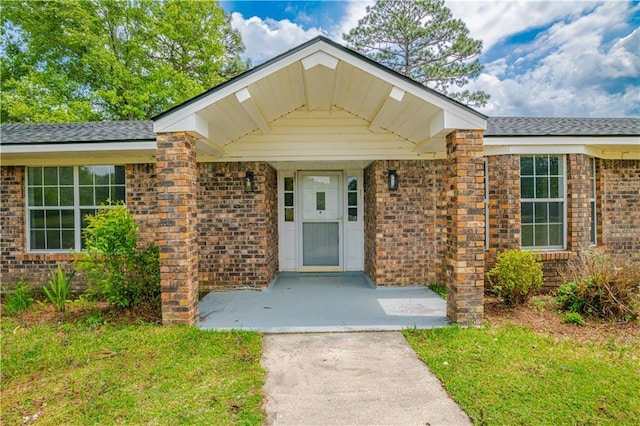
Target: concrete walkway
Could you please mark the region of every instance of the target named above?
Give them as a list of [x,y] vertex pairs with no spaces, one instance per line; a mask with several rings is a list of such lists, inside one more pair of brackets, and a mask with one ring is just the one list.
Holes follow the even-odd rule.
[[268,424],[280,426],[291,425],[445,425],[471,425],[469,418],[447,395],[440,383],[417,357],[402,335],[396,332],[381,333],[299,334],[265,335],[262,364],[268,371],[264,390],[267,396],[266,408]]
[[379,331],[400,330],[407,327],[424,328],[442,327],[450,323],[446,317],[446,302],[426,287],[382,287],[374,288],[363,274],[324,274],[318,275],[296,274],[281,274],[269,288],[262,290],[213,291],[200,301],[200,327],[204,329],[241,329],[272,333],[358,331]]

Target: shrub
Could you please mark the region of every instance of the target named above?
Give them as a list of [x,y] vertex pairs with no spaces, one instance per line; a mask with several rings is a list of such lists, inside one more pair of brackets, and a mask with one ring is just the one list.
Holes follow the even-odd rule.
[[29,308],[34,301],[30,289],[23,279],[21,278],[11,291],[2,290],[2,308],[7,315],[12,316]]
[[589,251],[583,253],[569,264],[565,277],[569,282],[558,289],[557,301],[562,309],[579,313],[584,315],[606,319],[632,320],[640,317],[640,259],[629,256],[612,256]]
[[486,275],[493,291],[508,305],[517,305],[526,303],[541,286],[543,281],[543,275],[542,266],[535,254],[530,251],[510,250],[498,254],[496,264]]
[[86,272],[88,284],[88,295],[105,300],[112,305],[122,308],[130,308],[142,301],[149,301],[159,297],[160,291],[159,264],[159,251],[157,247],[151,246],[141,251],[137,250],[137,227],[131,214],[123,204],[119,203],[111,207],[100,209],[96,215],[87,217],[88,225],[83,232],[87,252],[77,254],[77,268]]
[[556,301],[559,305],[559,306],[563,311],[576,312],[581,312],[585,302],[584,298],[580,297],[577,292],[578,283],[574,281],[562,285],[558,288],[557,292]]
[[567,312],[563,320],[563,323],[569,324],[573,324],[583,326],[585,325],[584,319],[583,319],[582,315],[576,312]]
[[49,288],[43,286],[43,291],[54,307],[60,312],[64,312],[71,286],[71,283],[75,274],[75,270],[67,277],[59,264],[56,271],[51,271],[51,278],[48,283]]

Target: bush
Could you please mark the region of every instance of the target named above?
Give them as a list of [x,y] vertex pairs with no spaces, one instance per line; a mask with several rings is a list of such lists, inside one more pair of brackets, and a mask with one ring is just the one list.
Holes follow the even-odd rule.
[[34,301],[30,289],[22,278],[14,287],[13,291],[9,292],[5,290],[2,291],[2,307],[6,315],[12,316],[29,308]]
[[630,320],[640,317],[640,259],[629,256],[614,256],[601,254],[594,252],[586,252],[571,262],[565,276],[569,282],[558,289],[558,295],[556,299],[563,310],[580,313],[587,316],[607,319]]
[[574,281],[562,285],[558,288],[557,292],[556,301],[559,305],[560,309],[564,311],[573,312],[581,312],[585,302],[584,298],[580,297],[577,292],[578,283]]
[[584,319],[583,319],[582,315],[576,312],[567,312],[563,320],[563,323],[569,324],[573,324],[583,326],[585,325]]
[[75,271],[67,277],[59,264],[56,271],[51,271],[51,278],[48,283],[49,288],[43,286],[43,291],[54,307],[60,312],[64,312],[69,292],[71,287],[71,283],[75,274]]
[[151,246],[141,251],[137,250],[137,235],[138,229],[131,214],[122,203],[112,207],[100,209],[96,215],[87,217],[88,225],[83,232],[86,248],[86,252],[77,255],[77,268],[87,273],[88,295],[102,299],[115,306],[122,308],[130,308],[143,301],[147,302],[159,298],[160,290],[159,263],[159,251],[157,247]]
[[517,305],[526,303],[535,293],[541,287],[543,280],[543,275],[542,266],[535,254],[530,251],[511,250],[498,254],[496,264],[486,275],[491,286],[496,295],[503,299],[504,303],[508,305]]

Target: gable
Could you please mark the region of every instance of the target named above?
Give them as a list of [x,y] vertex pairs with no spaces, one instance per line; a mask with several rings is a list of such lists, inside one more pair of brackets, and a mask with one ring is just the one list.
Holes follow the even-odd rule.
[[[431,158],[444,155],[444,137],[454,129],[486,129],[486,117],[475,111],[324,38],[319,37],[155,118],[154,129],[157,133],[188,131],[198,139],[198,153],[222,160],[231,158],[237,141],[252,139],[255,144],[261,139],[268,142],[274,127],[283,125],[277,122],[295,112],[297,117],[308,114],[315,127],[333,126],[331,118],[344,112],[363,121],[368,136],[377,141],[384,134],[389,144],[378,150],[368,150],[368,158]],[[299,145],[291,145],[289,153],[301,158],[316,158],[308,155],[308,142],[313,140],[313,135],[306,135]],[[347,149],[334,151],[341,154],[343,159],[354,159]],[[317,112],[337,113],[323,116]],[[250,157],[232,156],[239,160]],[[364,152],[360,152],[358,159],[363,159]],[[326,121],[317,121],[324,116]]]

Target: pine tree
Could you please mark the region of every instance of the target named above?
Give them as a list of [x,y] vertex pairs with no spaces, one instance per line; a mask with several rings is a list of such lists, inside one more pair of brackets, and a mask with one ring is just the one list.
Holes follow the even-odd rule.
[[434,89],[470,106],[482,106],[487,104],[488,95],[480,91],[472,92],[468,90],[456,91],[478,76],[483,68],[478,59],[482,49],[482,41],[471,39],[468,29],[463,21],[453,18],[451,11],[444,4],[444,0],[377,0],[375,4],[367,7],[367,15],[359,21],[357,26],[342,36],[349,47],[403,75]]

